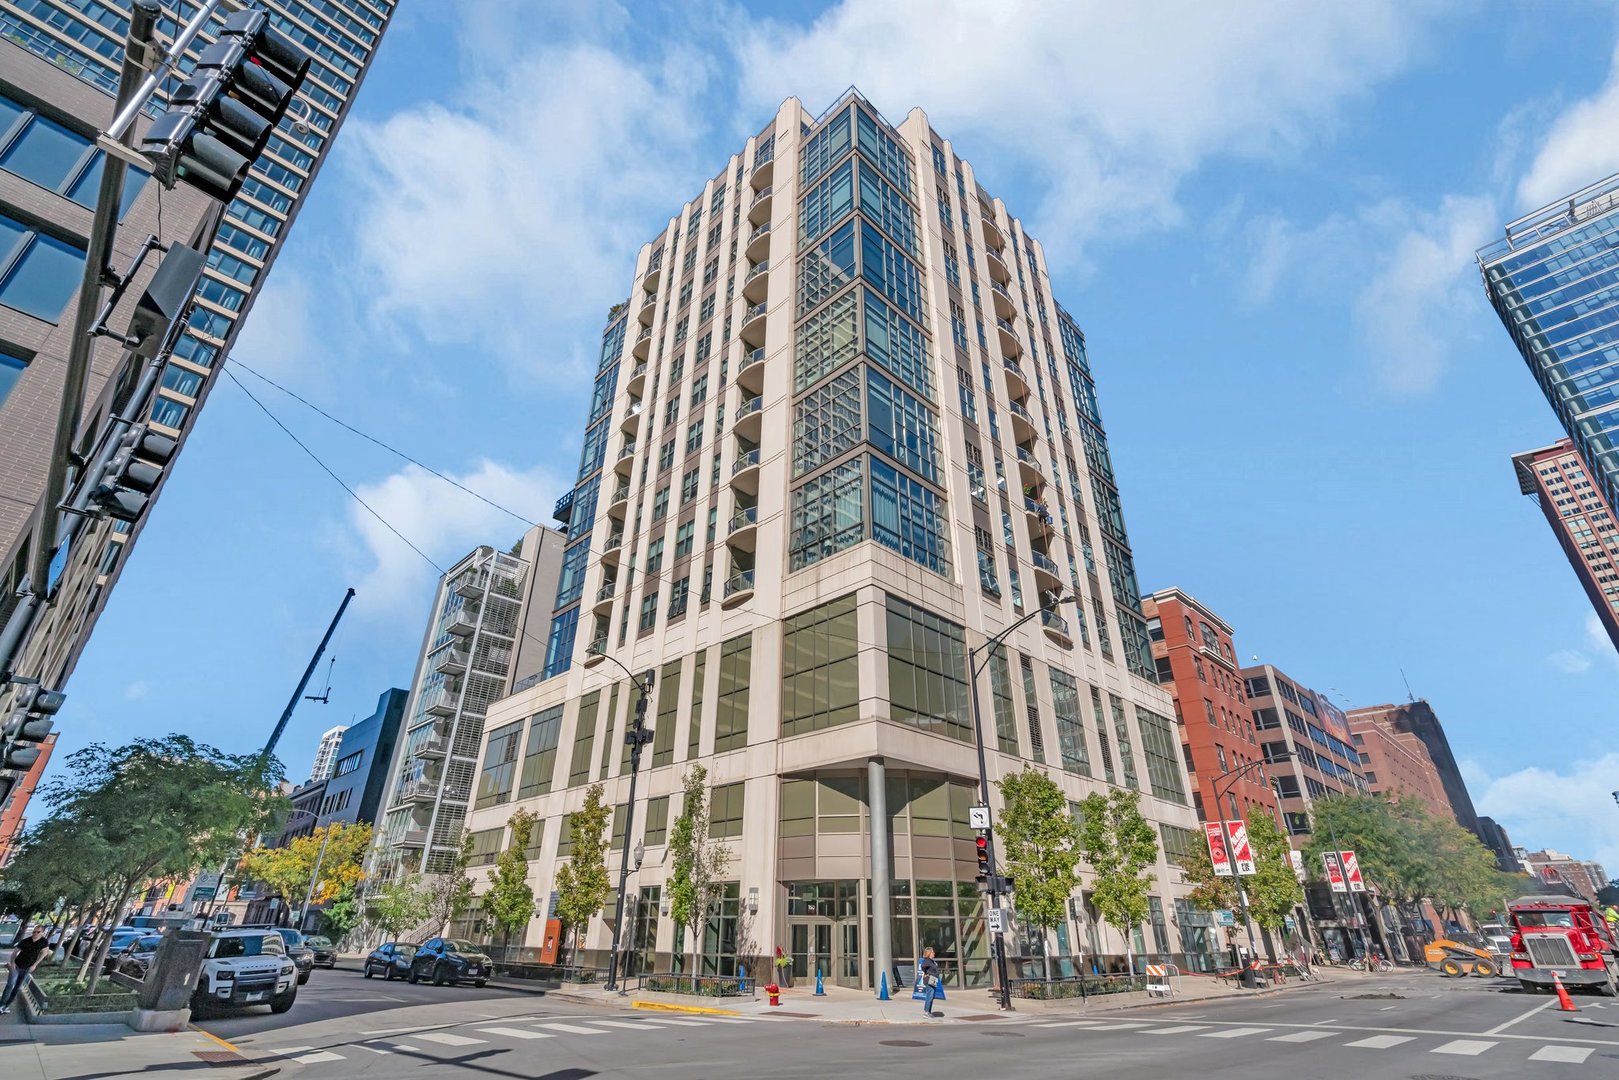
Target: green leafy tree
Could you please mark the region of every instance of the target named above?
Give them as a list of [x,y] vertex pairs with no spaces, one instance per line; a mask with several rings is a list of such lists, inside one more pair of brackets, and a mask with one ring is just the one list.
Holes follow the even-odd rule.
[[428,915],[435,922],[437,933],[446,933],[450,923],[467,909],[474,898],[474,883],[468,871],[473,856],[471,831],[464,831],[460,845],[448,865],[443,871],[423,878],[428,902]]
[[281,847],[262,847],[251,850],[241,859],[241,871],[248,878],[263,883],[293,906],[302,904],[308,894],[312,904],[325,904],[345,888],[353,890],[364,878],[363,861],[372,839],[372,826],[359,823],[333,823],[298,837]]
[[681,813],[671,827],[669,837],[670,875],[666,886],[670,900],[670,917],[687,931],[692,951],[692,974],[700,974],[700,956],[703,933],[711,916],[718,908],[723,896],[723,879],[730,866],[730,848],[711,839],[710,796],[705,766],[693,764],[682,777],[683,792]]
[[509,818],[510,838],[508,845],[497,862],[488,887],[482,898],[483,908],[503,936],[509,939],[524,929],[533,916],[535,909],[534,891],[527,881],[528,863],[525,851],[532,830],[537,821],[536,815],[519,809]]
[[344,884],[338,889],[320,913],[324,928],[333,941],[339,941],[348,935],[362,921],[364,910],[357,887],[352,884]]
[[[995,834],[1000,843],[1000,872],[1015,878],[1017,913],[1024,921],[1040,928],[1046,937],[1065,920],[1069,896],[1080,882],[1077,870],[1080,854],[1080,830],[1070,814],[1065,794],[1045,773],[1027,767],[996,782],[1005,804]],[[1049,939],[1043,951],[1046,977],[1052,978]]]
[[424,883],[419,875],[411,875],[384,884],[372,890],[366,898],[364,905],[368,918],[382,933],[385,940],[397,941],[408,931],[416,929],[426,920],[430,911],[430,899]]
[[1197,844],[1192,852],[1180,865],[1182,876],[1185,882],[1193,886],[1187,898],[1192,905],[1203,911],[1235,910],[1239,905],[1239,897],[1233,878],[1216,875],[1206,846]]
[[576,953],[584,939],[590,920],[600,912],[611,892],[610,878],[606,863],[610,809],[603,801],[603,786],[595,783],[587,791],[584,805],[567,816],[572,840],[572,854],[556,872],[557,915],[568,935],[571,953]]
[[1265,806],[1255,805],[1249,809],[1246,818],[1248,836],[1255,858],[1255,874],[1244,878],[1243,882],[1248,894],[1250,915],[1258,925],[1274,933],[1281,933],[1285,928],[1287,918],[1305,897],[1292,865],[1290,841]]
[[1081,853],[1094,872],[1091,902],[1102,918],[1120,928],[1125,938],[1128,969],[1134,972],[1133,929],[1144,922],[1149,912],[1149,893],[1155,877],[1146,870],[1158,860],[1158,833],[1140,812],[1140,792],[1114,789],[1107,795],[1095,792],[1082,801]]

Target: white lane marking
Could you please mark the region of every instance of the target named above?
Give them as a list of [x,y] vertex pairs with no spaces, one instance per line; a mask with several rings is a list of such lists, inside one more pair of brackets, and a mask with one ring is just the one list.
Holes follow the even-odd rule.
[[291,1046],[291,1047],[269,1050],[268,1053],[283,1056],[289,1056],[310,1051],[315,1048],[311,1046]]
[[752,1018],[736,1017],[709,1016],[704,1018],[713,1023],[732,1024],[748,1024],[755,1022]]
[[1075,1021],[1071,1021],[1047,1023],[1043,1023],[1034,1025],[1042,1029],[1055,1028],[1068,1028],[1072,1027],[1089,1028],[1095,1026],[1102,1022],[1095,1020],[1079,1020]]
[[462,1046],[482,1044],[485,1040],[467,1037],[446,1032],[420,1032],[412,1037],[449,1046]]
[[552,1033],[544,1032],[538,1032],[526,1029],[507,1027],[489,1027],[477,1029],[480,1033],[530,1040],[556,1037]]
[[1497,1041],[1489,1041],[1457,1039],[1435,1048],[1430,1052],[1434,1053],[1464,1056],[1477,1056],[1498,1045]]
[[357,1048],[381,1055],[386,1055],[392,1052],[386,1049],[371,1046],[363,1044],[352,1044]]
[[398,1034],[418,1031],[420,1026],[412,1026],[410,1027],[404,1027],[370,1030],[363,1030],[359,1034],[366,1036],[378,1036]]
[[1391,1048],[1412,1041],[1412,1037],[1385,1035],[1377,1035],[1344,1044],[1345,1046],[1367,1048],[1382,1049]]
[[1214,1031],[1205,1033],[1198,1037],[1219,1038],[1236,1038],[1256,1034],[1266,1034],[1270,1029],[1254,1027],[1240,1027],[1219,1031]]
[[1547,1045],[1530,1055],[1530,1060],[1558,1062],[1576,1064],[1582,1064],[1595,1049],[1590,1047]]
[[1156,1035],[1175,1034],[1206,1031],[1207,1025],[1184,1024],[1158,1029],[1149,1029],[1142,1034]]
[[1287,1007],[1292,1003],[1283,1003],[1261,1006],[1260,1009],[1263,1010],[1273,1009]]
[[1330,1019],[1321,1020],[1313,1023],[1317,1026],[1332,1024],[1339,1022],[1337,1018],[1328,1018]]
[[1138,1022],[1113,1022],[1111,1023],[1096,1023],[1092,1025],[1092,1030],[1102,1031],[1103,1030],[1121,1030],[1136,1029],[1148,1026],[1146,1023]]
[[707,1026],[709,1022],[708,1020],[665,1018],[661,1018],[656,1022],[663,1025],[680,1026]]
[[609,1033],[598,1029],[563,1023],[557,1023],[553,1022],[540,1025],[549,1030],[563,1033],[583,1035],[600,1035]]
[[655,1030],[659,1027],[659,1023],[655,1021],[626,1021],[609,1019],[591,1020],[593,1024],[629,1030]]
[[1399,1007],[1392,1005],[1380,1008],[1379,1011],[1390,1011]]
[[1329,1031],[1303,1030],[1277,1036],[1273,1036],[1266,1041],[1278,1041],[1292,1043],[1304,1043],[1329,1037],[1335,1033]]
[[403,1053],[420,1054],[424,1052],[420,1048],[413,1045],[402,1043],[393,1043],[392,1046],[393,1051]]
[[1491,1035],[1498,1034],[1539,1012],[1557,1002],[1557,998],[1553,997],[1548,999],[1531,1009],[1515,1018],[1482,1033],[1484,1035]]
[[292,1059],[297,1062],[305,1065],[325,1062],[345,1060],[342,1055],[324,1051],[316,1051],[318,1052],[303,1054]]

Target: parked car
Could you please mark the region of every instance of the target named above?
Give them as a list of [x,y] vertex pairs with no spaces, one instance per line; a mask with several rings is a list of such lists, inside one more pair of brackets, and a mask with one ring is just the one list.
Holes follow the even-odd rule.
[[286,1013],[296,1000],[299,977],[297,967],[289,956],[281,934],[270,929],[225,929],[216,933],[210,943],[192,1000],[193,1015],[203,1015],[215,1008],[268,1004],[274,1013]]
[[381,945],[370,953],[364,962],[363,973],[365,978],[371,978],[380,974],[387,981],[408,977],[412,960],[418,947],[409,943],[389,942]]
[[117,969],[119,960],[126,949],[143,936],[147,936],[148,932],[128,927],[120,927],[112,931],[110,940],[103,964],[103,974],[109,974]]
[[157,950],[163,939],[162,934],[143,934],[129,943],[118,955],[116,970],[127,976],[137,979],[144,979]]
[[251,924],[241,929],[266,930],[275,932],[282,938],[286,953],[292,960],[297,968],[299,985],[307,984],[314,966],[314,952],[308,945],[305,937],[300,930],[288,927],[276,927],[265,924]]
[[320,935],[311,935],[306,938],[306,942],[312,953],[313,964],[335,970],[337,956],[335,944],[327,937]]
[[455,984],[460,981],[472,981],[476,987],[483,987],[492,973],[492,960],[473,943],[464,939],[433,938],[418,947],[411,961],[407,978],[409,982],[416,983],[425,978],[430,978],[434,985]]

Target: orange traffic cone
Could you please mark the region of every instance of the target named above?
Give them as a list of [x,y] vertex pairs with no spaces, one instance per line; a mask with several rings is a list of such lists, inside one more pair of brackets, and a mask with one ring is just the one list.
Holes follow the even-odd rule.
[[1558,997],[1560,1010],[1567,1012],[1577,1012],[1578,1010],[1567,991],[1562,984],[1559,976],[1554,973],[1554,987]]

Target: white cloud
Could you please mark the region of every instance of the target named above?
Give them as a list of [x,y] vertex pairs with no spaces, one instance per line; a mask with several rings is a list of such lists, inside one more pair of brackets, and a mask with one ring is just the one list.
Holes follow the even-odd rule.
[[[411,543],[441,567],[447,567],[480,543],[508,547],[528,526],[412,464],[374,484],[357,486],[359,496]],[[364,543],[369,564],[356,588],[357,598],[373,615],[419,617],[429,601],[436,574],[426,561],[360,505],[349,509],[349,522]],[[452,477],[460,484],[534,521],[544,521],[565,484],[542,468],[525,472],[485,459],[474,470]]]
[[139,679],[127,685],[124,692],[124,699],[128,701],[135,701],[145,698],[149,692],[149,687],[147,683]]
[[1619,128],[1619,50],[1615,51],[1607,81],[1596,94],[1571,106],[1553,123],[1539,147],[1532,163],[1518,185],[1517,196],[1522,209],[1529,210],[1548,204],[1619,171],[1619,140],[1614,137]]
[[852,81],[894,120],[913,105],[925,107],[938,130],[986,168],[986,185],[1031,172],[1044,187],[1037,228],[1083,240],[1105,233],[1130,234],[1179,222],[1178,191],[1185,180],[1210,158],[1271,158],[1318,142],[1332,130],[1339,108],[1405,68],[1440,4],[1377,0],[1349,5],[1301,5],[1279,0],[1247,2],[1239,15],[1223,5],[1132,5],[1100,0],[1067,3],[1007,2],[989,8],[969,0],[845,1],[803,27],[773,21],[744,26],[735,36],[742,76],[742,107],[755,112],[796,94],[811,110],[826,106]]
[[231,354],[254,369],[272,377],[319,368],[318,343],[323,338],[315,329],[313,309],[317,302],[306,279],[291,266],[279,263],[258,297]]
[[1619,786],[1619,752],[1578,762],[1568,772],[1532,767],[1480,782],[1477,776],[1469,781],[1477,810],[1504,825],[1514,844],[1536,850],[1547,846],[1601,862],[1611,874],[1619,874],[1619,809],[1611,792]]
[[[481,345],[513,365],[554,372],[557,358],[541,333],[560,321],[605,314],[629,285],[625,260],[658,229],[672,208],[671,181],[694,156],[692,102],[706,78],[704,62],[672,52],[661,65],[638,64],[591,44],[530,53],[474,87],[464,108],[425,103],[375,123],[352,122],[346,134],[356,189],[355,254],[368,305],[384,326],[432,344]],[[561,358],[573,368],[584,358]]]
[[1592,663],[1591,658],[1581,651],[1574,649],[1560,649],[1551,653],[1547,658],[1547,663],[1555,670],[1568,675],[1578,675],[1583,674],[1590,670]]

